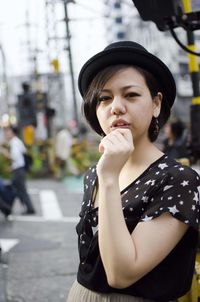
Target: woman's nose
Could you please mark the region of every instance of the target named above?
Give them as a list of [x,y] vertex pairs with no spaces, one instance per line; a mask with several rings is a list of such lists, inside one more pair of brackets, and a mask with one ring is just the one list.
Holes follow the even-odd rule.
[[111,114],[117,115],[124,114],[126,112],[126,108],[124,103],[122,99],[118,97],[115,97],[113,100],[113,101],[111,105]]

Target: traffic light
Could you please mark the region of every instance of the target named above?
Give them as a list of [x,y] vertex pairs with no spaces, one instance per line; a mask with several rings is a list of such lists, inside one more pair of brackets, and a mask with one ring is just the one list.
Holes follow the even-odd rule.
[[59,73],[60,69],[60,67],[59,60],[55,58],[56,59],[52,59],[51,62],[51,64],[53,67],[55,73]]
[[180,26],[184,28],[189,30],[193,30],[200,29],[200,2],[195,0],[191,0],[191,6],[192,12],[185,14],[182,0],[132,0],[139,13],[141,17],[144,21],[153,21],[157,26],[159,30],[163,31]]
[[46,116],[49,118],[51,118],[55,116],[56,112],[56,110],[55,109],[50,107],[46,107],[45,112],[46,112]]
[[19,122],[20,127],[22,128],[29,125],[32,125],[36,127],[37,123],[36,113],[35,102],[35,98],[33,93],[31,93],[27,92],[29,93],[24,93],[20,95],[18,95],[18,101],[17,105]]

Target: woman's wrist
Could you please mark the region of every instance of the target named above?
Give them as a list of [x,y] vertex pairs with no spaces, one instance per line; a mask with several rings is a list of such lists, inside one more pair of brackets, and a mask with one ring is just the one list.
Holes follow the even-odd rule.
[[119,177],[118,175],[110,174],[104,174],[102,175],[98,175],[98,180],[99,186],[103,186],[104,188],[109,187],[107,188],[114,186],[119,186]]

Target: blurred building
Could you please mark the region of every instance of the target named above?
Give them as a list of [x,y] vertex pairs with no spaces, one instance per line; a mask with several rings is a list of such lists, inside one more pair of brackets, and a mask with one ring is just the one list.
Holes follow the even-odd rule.
[[[27,82],[30,84],[32,93],[36,95],[36,103],[38,124],[41,126],[42,120],[45,125],[45,118],[40,113],[44,114],[45,109],[53,109],[48,111],[49,114],[55,110],[55,114],[51,121],[51,128],[54,132],[58,128],[66,124],[67,120],[72,119],[70,106],[71,102],[66,98],[70,97],[66,92],[65,75],[62,73],[57,74],[53,73],[38,74],[36,78],[34,75],[9,77],[10,88],[9,111],[14,113],[18,119],[19,118],[18,111],[18,99],[22,92],[22,88],[21,86],[23,82]],[[17,122],[20,124],[20,121]]]
[[105,6],[105,23],[108,43],[110,43],[113,41],[121,40],[125,40],[126,38],[126,32],[127,32],[124,15],[123,16],[124,7],[122,1],[118,0],[104,0]]
[[[165,62],[165,63],[170,69],[174,75],[177,87],[177,98],[173,110],[173,114],[179,117],[189,124],[190,120],[190,108],[193,91],[188,66],[188,53],[186,52],[179,46],[171,35],[169,31],[162,32],[158,30],[155,24],[151,21],[146,22],[142,20],[132,1],[128,2],[129,1],[111,0],[105,0],[105,14],[107,18],[105,23],[107,35],[107,42],[110,43],[115,41],[128,40],[133,40],[141,44]],[[187,45],[186,32],[183,28],[177,28],[176,33],[183,44]],[[197,48],[200,51],[200,31],[194,31]]]

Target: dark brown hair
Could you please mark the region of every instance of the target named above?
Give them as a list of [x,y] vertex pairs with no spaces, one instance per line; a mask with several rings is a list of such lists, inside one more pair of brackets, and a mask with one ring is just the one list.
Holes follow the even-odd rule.
[[[158,82],[152,74],[146,70],[142,68],[137,66],[123,65],[114,65],[106,68],[102,70],[95,76],[90,84],[86,93],[83,98],[84,102],[83,101],[82,108],[86,119],[90,125],[97,133],[101,135],[105,135],[101,127],[97,118],[96,112],[96,108],[98,104],[98,96],[108,80],[117,72],[126,68],[131,67],[135,68],[144,78],[152,98],[156,96],[159,91],[161,92]],[[155,121],[152,120],[149,129],[149,138],[151,142],[155,141],[158,135],[159,131],[155,130]]]

